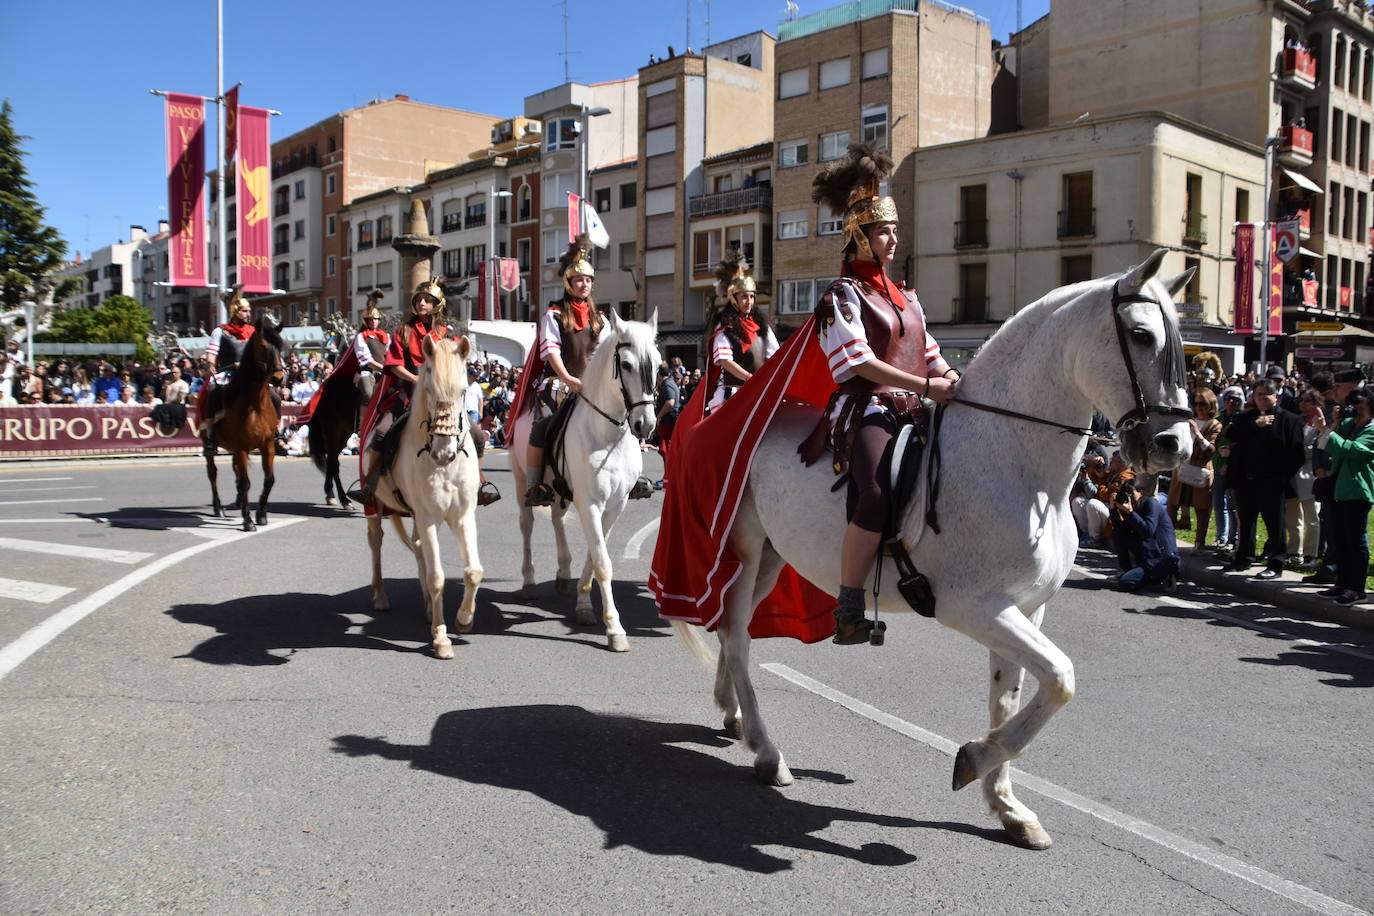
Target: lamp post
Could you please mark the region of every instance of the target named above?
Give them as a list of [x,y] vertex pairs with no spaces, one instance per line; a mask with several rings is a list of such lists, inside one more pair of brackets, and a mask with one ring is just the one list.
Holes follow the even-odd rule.
[[611,109],[604,107],[587,108],[584,104],[580,111],[579,149],[580,153],[579,180],[579,198],[585,201],[587,190],[587,176],[589,165],[588,140],[589,118],[611,114]]
[[[489,236],[489,244],[487,252],[487,265],[485,291],[486,301],[488,305],[488,314],[494,313],[499,291],[499,282],[497,278],[496,229],[498,199],[507,199],[512,197],[512,192],[507,189],[497,189],[495,172],[493,172],[489,192],[489,210],[488,216]],[[508,160],[498,157],[493,160],[493,168],[503,168]]]

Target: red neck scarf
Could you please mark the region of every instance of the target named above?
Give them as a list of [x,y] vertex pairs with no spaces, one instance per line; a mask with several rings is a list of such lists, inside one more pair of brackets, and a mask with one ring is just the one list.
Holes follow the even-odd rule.
[[251,337],[254,331],[254,326],[250,324],[229,322],[219,327],[240,341],[245,341]]
[[446,326],[435,324],[432,317],[429,323],[418,317],[411,322],[411,330],[406,339],[407,349],[412,365],[417,367],[424,364],[425,360],[423,345],[425,338],[432,337],[437,340],[446,337]]
[[742,351],[748,352],[757,338],[760,326],[753,316],[752,311],[747,316],[737,311],[738,319],[738,326],[743,340]]
[[573,319],[574,329],[580,331],[586,327],[590,318],[590,305],[589,300],[584,299],[580,300],[568,297],[567,302]]
[[844,267],[844,275],[859,280],[877,291],[900,311],[906,307],[906,297],[901,290],[887,275],[884,266],[880,262],[865,260],[849,260]]

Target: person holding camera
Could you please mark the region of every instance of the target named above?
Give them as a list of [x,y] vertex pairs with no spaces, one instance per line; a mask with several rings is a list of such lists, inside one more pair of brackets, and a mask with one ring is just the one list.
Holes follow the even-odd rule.
[[1285,500],[1293,493],[1291,479],[1305,463],[1303,443],[1303,421],[1297,415],[1278,406],[1277,390],[1272,380],[1256,381],[1252,396],[1253,407],[1241,413],[1227,429],[1232,448],[1228,462],[1229,482],[1236,495],[1239,535],[1235,555],[1224,571],[1246,572],[1252,562],[1255,546],[1257,519],[1262,516],[1268,533],[1264,552],[1268,567],[1258,576],[1262,579],[1276,579],[1282,572],[1287,552],[1285,520]]
[[1123,573],[1118,580],[1119,589],[1133,592],[1145,588],[1172,589],[1176,583],[1180,563],[1174,531],[1166,509],[1155,499],[1141,495],[1136,480],[1128,480],[1122,484],[1111,506],[1114,534]]
[[1107,547],[1106,539],[1112,534],[1110,507],[1124,482],[1135,478],[1135,474],[1118,451],[1113,451],[1109,461],[1105,461],[1101,455],[1091,451],[1083,457],[1073,497],[1069,503],[1080,532],[1080,548]]
[[1332,497],[1328,504],[1330,545],[1327,554],[1335,556],[1336,584],[1318,594],[1335,600],[1338,605],[1350,606],[1365,600],[1369,554],[1366,525],[1374,495],[1374,406],[1369,391],[1355,390],[1346,398],[1340,421],[1333,431],[1319,411],[1311,419],[1318,432],[1317,442],[1331,460],[1330,475],[1335,481]]

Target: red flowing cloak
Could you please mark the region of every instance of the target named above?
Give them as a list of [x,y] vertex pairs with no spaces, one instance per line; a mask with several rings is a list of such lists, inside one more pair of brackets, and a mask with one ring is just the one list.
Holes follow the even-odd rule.
[[[822,410],[836,386],[818,341],[814,318],[808,319],[739,391],[708,417],[701,417],[718,369],[713,366],[680,415],[668,459],[668,480],[649,582],[663,617],[716,629],[724,614],[724,594],[740,573],[742,564],[726,544],[759,442],[784,399],[803,402]],[[810,583],[789,566],[784,566],[775,586],[756,610],[749,628],[752,637],[788,636],[810,644],[833,636],[835,598]]]
[[539,344],[537,338],[529,352],[521,373],[520,383],[513,395],[507,421],[509,426],[526,410],[534,405],[535,390],[544,370],[544,360],[539,354]]

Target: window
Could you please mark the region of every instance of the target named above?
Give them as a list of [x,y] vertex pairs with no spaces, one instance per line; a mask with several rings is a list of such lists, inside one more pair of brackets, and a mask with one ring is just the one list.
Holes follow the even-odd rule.
[[359,223],[357,241],[357,250],[363,250],[370,249],[373,245],[373,224],[371,220],[365,220]]
[[486,259],[486,246],[485,244],[467,247],[465,250],[464,257],[464,268],[465,276],[476,276],[478,272],[478,267]]
[[876,148],[885,148],[888,144],[888,107],[884,105],[866,106],[861,113],[861,135],[863,143],[872,145]]
[[556,263],[566,247],[559,244],[561,233],[559,229],[550,229],[543,232],[541,244],[542,252],[542,258],[544,265]]
[[805,279],[797,280],[778,281],[777,288],[776,307],[779,314],[804,314],[811,311],[814,307],[817,296],[817,288],[822,291],[829,286],[829,281]]
[[336,232],[336,218],[334,214],[328,214],[326,217],[326,232],[328,236],[334,236]]
[[568,194],[577,192],[577,184],[575,175],[568,173],[543,174],[542,181],[542,206],[545,211],[566,208],[568,204],[567,198]]
[[307,313],[307,320],[312,325],[317,325],[319,322],[319,305],[318,300],[313,300],[309,302]]
[[809,90],[809,68],[799,68],[784,72],[779,75],[779,83],[778,98],[785,99],[807,94]]
[[380,289],[387,290],[393,288],[393,264],[390,260],[376,264],[376,286]]
[[283,216],[289,213],[290,202],[289,197],[290,190],[288,186],[284,185],[276,189],[275,193],[274,216]]
[[635,266],[636,260],[636,250],[634,242],[624,242],[619,245],[619,266],[622,268],[631,268]]
[[824,90],[835,88],[849,84],[851,80],[851,60],[847,57],[824,62],[819,67],[819,89]]
[[693,233],[693,272],[698,275],[709,274],[721,259],[721,232],[719,229]]
[[862,57],[861,78],[866,80],[889,74],[889,48],[882,48],[865,52]]
[[1234,218],[1236,222],[1249,222],[1250,193],[1248,189],[1238,188],[1235,193],[1235,213]]
[[955,247],[984,247],[988,246],[987,189],[986,184],[961,186],[959,190],[959,219],[956,224]]
[[336,175],[332,173],[326,177],[326,192],[330,197],[336,193]]
[[442,251],[441,260],[443,276],[450,278],[463,277],[462,250],[456,248]]
[[290,286],[290,263],[284,262],[275,266],[275,287],[282,290],[288,290]]
[[484,226],[487,220],[486,211],[487,201],[485,193],[476,193],[468,196],[465,201],[465,207],[464,226],[470,228]]
[[676,148],[676,136],[677,128],[675,124],[663,127],[647,130],[645,134],[644,153],[645,157],[652,157],[674,152]]
[[376,234],[378,243],[382,243],[390,241],[393,237],[393,217],[390,215],[385,215],[378,218]]
[[733,175],[727,174],[714,176],[712,180],[712,193],[721,193],[733,190]]
[[610,267],[610,253],[608,249],[594,248],[592,255],[592,263],[595,270],[603,270]]
[[544,127],[546,151],[570,150],[575,148],[579,131],[578,121],[574,118],[563,118],[546,121]]
[[530,184],[522,184],[519,192],[518,203],[518,221],[524,221],[530,219],[532,215],[532,192]]
[[818,161],[826,161],[841,158],[845,155],[850,141],[850,131],[839,131],[821,135],[820,139]]
[[518,265],[521,272],[528,272],[531,267],[531,240],[527,238],[523,238],[516,241],[516,248]]
[[984,322],[988,320],[987,271],[987,263],[967,263],[959,265],[959,298],[955,300],[954,320],[961,322]]
[[608,187],[595,189],[593,193],[593,206],[598,213],[605,213],[611,211],[611,189]]
[[808,234],[808,216],[807,211],[800,210],[796,211],[784,211],[778,214],[778,239],[790,239],[805,238]]
[[1192,270],[1192,274],[1183,292],[1183,302],[1202,302],[1201,290],[1201,263],[1198,257],[1185,257],[1184,262],[1184,268],[1185,272]]
[[305,261],[301,259],[293,261],[292,280],[305,280]]
[[[329,297],[326,301],[326,307],[329,313],[332,314],[336,311],[337,305],[335,297]],[[332,137],[331,142],[332,144]]]
[[1340,184],[1334,181],[1330,183],[1330,188],[1326,198],[1329,206],[1328,225],[1328,234],[1335,235],[1339,233],[1340,219],[1340,209],[1342,198]]
[[451,199],[443,202],[441,209],[441,232],[448,232],[461,230],[463,221],[463,210],[464,202],[460,199]]
[[1094,279],[1091,254],[1068,256],[1061,258],[1061,286],[1065,286]]
[[630,182],[619,185],[619,206],[621,209],[634,208],[637,203],[637,182]]
[[293,239],[303,239],[305,236],[305,220],[298,220],[294,222],[293,233]]
[[294,199],[305,199],[305,184],[304,180],[297,180],[294,185]]
[[1070,173],[1062,175],[1062,194],[1063,208],[1060,212],[1059,229],[1059,238],[1076,237],[1086,237],[1095,235],[1093,196],[1093,172]]
[[289,250],[289,227],[283,224],[274,228],[274,244],[273,251],[274,255],[288,254]]
[[328,277],[332,277],[336,276],[336,260],[335,256],[331,255],[326,258],[326,274]]
[[749,262],[752,270],[756,267],[754,263],[755,245],[754,240],[755,228],[751,225],[728,227],[725,236],[726,249],[733,248],[739,250]]
[[779,168],[787,168],[807,164],[809,160],[807,142],[803,140],[781,142],[779,149]]
[[356,268],[357,280],[357,291],[361,293],[369,292],[373,287],[373,268],[370,264]]

